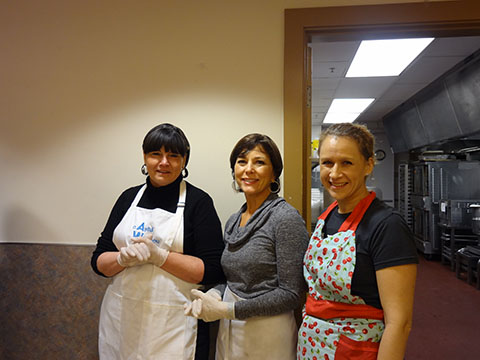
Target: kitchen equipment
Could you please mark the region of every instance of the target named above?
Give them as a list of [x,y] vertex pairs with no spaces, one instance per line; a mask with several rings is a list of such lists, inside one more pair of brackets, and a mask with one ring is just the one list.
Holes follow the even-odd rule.
[[441,260],[443,264],[450,263],[451,269],[453,271],[455,270],[456,256],[458,250],[467,246],[478,246],[478,236],[472,233],[471,228],[461,228],[449,227],[440,223],[440,237],[442,242],[441,251]]
[[413,212],[411,204],[411,195],[413,186],[412,173],[412,167],[407,163],[401,163],[398,168],[398,199],[397,208],[402,215],[405,219],[409,227],[413,230]]
[[467,275],[467,280],[468,284],[473,284],[474,280],[478,275],[477,265],[479,261],[480,257],[480,247],[476,246],[466,246],[466,247],[459,249],[456,254],[456,277],[461,279],[461,273],[466,271]]
[[477,204],[471,204],[470,207],[471,208],[473,209],[472,220],[472,230],[474,234],[480,235],[480,203],[475,203]]
[[470,207],[476,203],[480,203],[480,200],[460,200],[444,199],[440,201],[439,212],[440,221],[445,225],[450,227],[465,228],[471,228],[472,224],[472,217],[474,212],[474,208]]
[[[477,183],[480,176],[480,161],[449,160],[447,161],[431,161],[411,163],[412,169],[413,187],[410,199],[413,215],[413,229],[417,248],[425,255],[441,254],[442,247],[439,225],[440,207],[440,201],[444,199],[457,199],[457,200],[480,199],[480,188]],[[463,222],[462,216],[465,211],[454,207],[454,214],[452,214],[450,205],[450,214],[444,214],[446,221]]]

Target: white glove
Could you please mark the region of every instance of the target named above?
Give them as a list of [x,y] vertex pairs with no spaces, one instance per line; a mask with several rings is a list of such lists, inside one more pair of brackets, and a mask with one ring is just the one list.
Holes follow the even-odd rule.
[[147,262],[157,266],[162,267],[166,260],[169,254],[169,251],[159,247],[152,240],[152,234],[145,235],[147,236],[132,239],[133,244],[143,244],[148,248],[150,255]]
[[[184,315],[186,316],[197,317],[193,315],[193,311],[194,305],[195,307],[195,313],[197,313],[201,312],[202,300],[201,300],[197,298],[198,299],[196,299],[189,303],[184,304]],[[222,300],[221,294],[219,293],[221,292],[216,289],[212,288],[205,293],[205,294],[211,296],[216,299],[220,301]]]
[[135,266],[147,263],[147,261],[150,256],[150,252],[147,246],[141,243],[142,244],[134,244],[126,247],[122,247],[119,251],[119,253],[117,256],[117,260],[118,264],[124,267],[128,267]]
[[191,311],[193,316],[198,319],[202,319],[203,321],[208,322],[215,321],[221,319],[235,319],[234,308],[234,302],[225,302],[211,294],[207,294],[195,289],[192,289],[191,292],[193,296],[197,298],[192,304],[192,309]]

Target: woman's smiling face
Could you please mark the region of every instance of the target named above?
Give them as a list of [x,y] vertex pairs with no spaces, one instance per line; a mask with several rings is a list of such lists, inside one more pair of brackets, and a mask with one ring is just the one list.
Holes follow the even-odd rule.
[[238,185],[244,193],[246,197],[262,197],[266,198],[270,193],[270,184],[275,180],[272,163],[268,155],[261,146],[256,146],[256,147],[246,153],[246,154],[238,156],[235,164],[234,171],[235,179]]
[[363,198],[368,195],[368,191],[366,187],[366,176],[372,172],[374,163],[372,158],[366,159],[360,152],[358,144],[352,138],[344,136],[333,136],[329,135],[323,141],[319,150],[320,176],[322,183],[325,188],[334,199],[338,201],[340,213],[346,213],[351,212],[355,206]]

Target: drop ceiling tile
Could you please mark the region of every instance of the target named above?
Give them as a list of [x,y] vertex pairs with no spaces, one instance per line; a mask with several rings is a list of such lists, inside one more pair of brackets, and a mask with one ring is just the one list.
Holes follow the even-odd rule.
[[333,98],[335,93],[335,89],[324,90],[312,88],[312,96],[316,98],[316,99],[320,99],[324,98],[325,99],[329,99]]
[[331,103],[333,98],[319,98],[312,94],[312,108],[321,107],[329,107]]
[[347,61],[351,61],[353,58],[360,44],[360,41],[331,42],[315,42],[315,39],[312,39],[312,58],[313,62],[324,62]]
[[345,76],[349,62],[313,62],[312,67],[312,79],[327,78],[332,78],[341,77]]
[[339,78],[325,78],[321,79],[312,79],[312,89],[321,90],[335,90],[338,86],[341,79]]
[[377,77],[375,78],[345,78],[341,80],[339,85],[335,93],[335,98],[377,98],[381,96],[394,82],[396,78],[394,77]]
[[322,124],[325,117],[325,113],[314,113],[316,114],[312,114],[312,125],[318,125]]
[[315,106],[311,108],[312,113],[326,113],[330,105],[330,101],[329,103],[326,103],[322,106]]
[[325,116],[326,112],[314,112],[316,113],[312,113],[312,119],[318,120],[319,121],[323,120],[323,119]]
[[[480,37],[446,38],[437,38],[432,43],[398,78],[348,79],[335,77],[345,73],[361,41],[325,42],[321,36],[314,37],[311,44],[312,53],[312,123],[317,125],[322,122],[333,97],[375,97],[375,102],[358,118],[370,122],[376,121],[400,105],[451,68],[467,56],[480,49]],[[331,73],[330,67],[335,67],[335,72]]]

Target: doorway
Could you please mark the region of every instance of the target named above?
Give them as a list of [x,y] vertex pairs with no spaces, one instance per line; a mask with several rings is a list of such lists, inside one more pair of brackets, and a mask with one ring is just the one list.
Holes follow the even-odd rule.
[[427,37],[470,36],[480,34],[480,6],[476,0],[459,0],[461,1],[429,2],[387,5],[372,5],[302,9],[285,9],[284,87],[284,197],[299,210],[308,225],[311,215],[311,145],[311,123],[309,107],[309,66],[307,45],[313,35],[319,35],[340,41],[348,40],[369,39],[392,36],[413,37],[423,36]]

